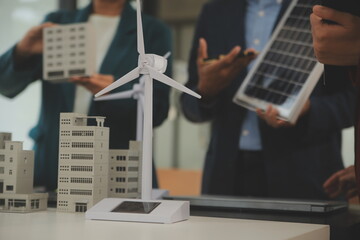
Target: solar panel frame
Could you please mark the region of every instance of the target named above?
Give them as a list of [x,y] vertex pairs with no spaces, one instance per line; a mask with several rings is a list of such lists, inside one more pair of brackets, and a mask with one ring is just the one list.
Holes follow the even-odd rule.
[[[278,37],[286,22],[297,5],[298,7],[302,2],[306,1],[306,3],[311,4],[312,0],[300,0],[296,1],[292,1],[273,33],[270,39],[258,57],[257,61],[249,72],[235,95],[233,99],[234,102],[242,106],[251,110],[261,109],[266,110],[270,104],[276,107],[279,112],[279,118],[290,122],[291,123],[295,123],[300,115],[302,108],[323,72],[323,64],[317,62],[315,56],[312,57],[315,62],[315,64],[298,93],[295,97],[292,102],[288,102],[289,107],[285,107],[284,104],[276,104],[254,97],[252,97],[245,93],[246,89],[254,80],[254,76],[256,76],[257,72],[264,62],[265,58],[272,48],[273,44]],[[310,23],[309,19],[306,20]],[[299,59],[293,59],[294,61]],[[278,63],[281,64],[280,60]]]

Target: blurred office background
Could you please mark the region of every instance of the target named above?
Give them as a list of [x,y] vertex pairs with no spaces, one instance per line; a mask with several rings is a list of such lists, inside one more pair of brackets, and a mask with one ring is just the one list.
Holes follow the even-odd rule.
[[[194,188],[189,192],[179,192],[183,193],[196,193],[199,189],[201,171],[209,137],[209,124],[194,124],[187,121],[182,115],[179,109],[179,92],[172,90],[171,99],[172,103],[168,118],[164,124],[155,130],[154,154],[157,167],[160,172],[160,186],[167,187],[163,180],[169,175],[173,177],[180,173],[175,182],[181,180],[183,184],[188,180],[196,180]],[[170,26],[173,32],[174,79],[182,83],[187,81],[187,61],[192,42],[193,34],[197,18],[202,6],[208,0],[144,0],[144,12],[162,20]],[[29,28],[40,23],[47,12],[59,9],[73,9],[77,7],[82,7],[88,4],[91,0],[0,0],[0,27],[1,31],[0,46],[0,54],[4,52],[23,36]],[[0,95],[0,131],[12,132],[14,141],[24,141],[24,149],[32,149],[32,143],[28,136],[29,129],[35,125],[39,112],[41,89],[40,82],[36,82],[15,98],[10,100]],[[353,128],[343,130],[343,158],[346,166],[353,164],[354,159],[353,148]],[[168,169],[179,169],[174,171]]]

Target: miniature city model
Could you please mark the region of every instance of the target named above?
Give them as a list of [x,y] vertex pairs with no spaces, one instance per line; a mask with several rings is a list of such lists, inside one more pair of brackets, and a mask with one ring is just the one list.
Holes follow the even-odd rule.
[[0,212],[5,212],[24,213],[38,211],[47,209],[47,203],[48,193],[33,193],[34,159],[34,152],[23,150],[22,142],[11,141],[11,133],[0,133]]
[[94,32],[91,25],[87,23],[76,23],[78,24],[56,25],[58,26],[49,27],[44,29],[43,67],[43,78],[52,82],[62,82],[67,81],[70,76],[91,76],[95,71],[96,64]]
[[[134,141],[130,141],[130,150],[109,150],[109,128],[104,126],[105,117],[88,117],[87,115],[74,113],[61,113],[60,118],[59,151],[58,197],[57,202],[57,210],[67,212],[84,212],[102,199],[108,197],[120,197],[135,198],[140,196],[139,178],[139,170],[141,159],[141,143]],[[96,123],[95,127],[87,123],[94,119]]]

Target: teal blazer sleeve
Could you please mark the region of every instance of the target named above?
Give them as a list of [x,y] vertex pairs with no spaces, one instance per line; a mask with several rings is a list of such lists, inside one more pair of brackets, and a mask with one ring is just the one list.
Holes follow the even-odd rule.
[[21,66],[16,65],[13,57],[15,50],[16,46],[14,46],[6,52],[0,56],[0,93],[5,96],[11,98],[15,97],[17,95],[27,87],[31,83],[40,77],[39,73],[41,72],[41,64],[38,60],[41,56],[34,56]]

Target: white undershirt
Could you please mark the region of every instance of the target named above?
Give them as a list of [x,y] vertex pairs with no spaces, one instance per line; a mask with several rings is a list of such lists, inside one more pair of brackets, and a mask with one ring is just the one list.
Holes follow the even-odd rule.
[[[112,17],[94,14],[89,17],[89,22],[93,27],[95,33],[96,57],[96,66],[97,72],[100,72],[101,65],[107,52],[114,37],[120,20],[120,16]],[[79,113],[87,114],[89,110],[90,105],[93,94],[85,88],[81,86],[77,85],[76,88],[74,106],[74,112]]]

